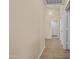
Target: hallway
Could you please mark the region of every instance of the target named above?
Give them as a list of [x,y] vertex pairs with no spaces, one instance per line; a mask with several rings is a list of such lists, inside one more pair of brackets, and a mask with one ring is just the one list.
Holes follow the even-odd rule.
[[64,50],[59,39],[46,39],[45,42],[45,50],[43,52],[41,57],[39,58],[42,59],[69,59],[70,57],[69,56],[69,52]]
[[[12,1],[10,0],[10,57],[8,58],[13,59],[68,59],[70,58],[66,55],[70,54],[66,52],[66,50],[65,52],[63,48],[64,46],[68,45],[66,46],[70,45],[67,43],[69,43],[68,41],[70,40],[67,40],[68,37],[66,33],[67,32],[69,31],[64,31],[68,29],[67,27],[66,29],[67,25],[65,26],[63,25],[67,24],[64,22],[68,20],[66,16],[62,17],[65,11],[65,9],[69,8],[67,6],[67,5],[69,1],[67,0],[60,0],[62,1],[58,0],[12,0]],[[59,39],[52,39],[52,37],[55,38],[59,38],[61,39],[63,44],[62,44],[63,46],[62,48],[61,44],[61,43]],[[60,20],[62,20],[62,24],[61,24],[60,25]],[[44,52],[43,50],[44,48],[45,46],[45,48]],[[52,2],[51,4],[49,3]],[[62,25],[62,27],[60,26]],[[41,52],[43,51],[43,53]]]

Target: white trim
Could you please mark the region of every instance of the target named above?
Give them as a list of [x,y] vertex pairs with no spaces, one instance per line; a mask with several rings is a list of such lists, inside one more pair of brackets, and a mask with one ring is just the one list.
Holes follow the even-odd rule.
[[39,59],[41,56],[45,48],[45,46],[40,53],[37,59]]

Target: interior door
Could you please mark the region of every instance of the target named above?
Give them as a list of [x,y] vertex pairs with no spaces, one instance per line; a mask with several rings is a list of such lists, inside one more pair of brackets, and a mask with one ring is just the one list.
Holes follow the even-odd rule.
[[60,25],[60,22],[58,21],[51,21],[51,25],[52,33],[52,37],[54,37],[59,38],[60,34],[60,27],[59,29]]

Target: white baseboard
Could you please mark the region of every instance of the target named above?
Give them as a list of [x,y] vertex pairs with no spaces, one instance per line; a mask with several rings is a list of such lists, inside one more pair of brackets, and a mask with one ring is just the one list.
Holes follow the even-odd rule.
[[45,46],[40,53],[37,59],[39,59],[41,56],[45,48]]

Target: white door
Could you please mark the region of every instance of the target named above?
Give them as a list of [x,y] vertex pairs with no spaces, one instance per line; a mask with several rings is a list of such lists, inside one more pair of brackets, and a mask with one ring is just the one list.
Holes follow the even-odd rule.
[[59,38],[60,32],[60,21],[51,21],[51,25],[52,33],[52,37],[53,37],[56,38],[54,37]]

